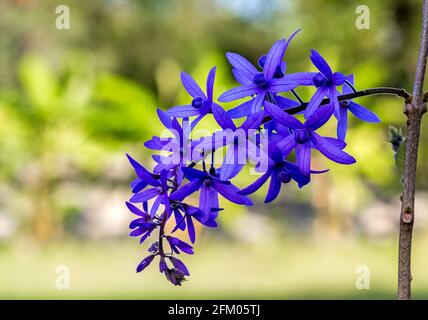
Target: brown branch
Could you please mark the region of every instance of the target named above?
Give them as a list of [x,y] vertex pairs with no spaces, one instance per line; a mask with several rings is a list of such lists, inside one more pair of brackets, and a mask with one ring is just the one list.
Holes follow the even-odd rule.
[[425,76],[428,52],[428,0],[424,0],[422,11],[422,25],[420,47],[413,91],[413,99],[408,99],[405,105],[404,109],[407,119],[406,157],[402,182],[403,188],[401,200],[402,204],[400,218],[399,250],[398,269],[398,285],[397,298],[401,300],[407,300],[411,298],[411,282],[412,278],[411,271],[411,257],[412,235],[414,220],[414,208],[416,185],[416,172],[420,130],[421,120],[423,115],[426,111],[426,105],[425,96],[423,93],[423,85]]

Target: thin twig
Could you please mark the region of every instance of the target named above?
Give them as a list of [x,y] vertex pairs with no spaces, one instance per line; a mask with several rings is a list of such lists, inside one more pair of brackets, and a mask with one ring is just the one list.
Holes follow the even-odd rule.
[[[380,87],[378,88],[372,88],[338,96],[338,101],[344,101],[366,96],[379,95],[396,95],[402,98],[406,101],[409,101],[411,97],[409,93],[405,89],[388,87]],[[309,102],[303,102],[298,106],[291,108],[283,110],[290,114],[295,114],[305,110]],[[321,105],[324,105],[330,103],[330,99],[326,98],[322,100]],[[268,116],[264,118],[264,123],[272,119]]]

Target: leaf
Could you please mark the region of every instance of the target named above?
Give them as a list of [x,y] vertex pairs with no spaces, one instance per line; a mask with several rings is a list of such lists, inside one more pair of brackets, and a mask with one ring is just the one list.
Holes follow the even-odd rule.
[[404,142],[401,142],[394,156],[395,159],[395,163],[401,175],[404,173],[405,160],[406,156],[405,140],[402,141]]

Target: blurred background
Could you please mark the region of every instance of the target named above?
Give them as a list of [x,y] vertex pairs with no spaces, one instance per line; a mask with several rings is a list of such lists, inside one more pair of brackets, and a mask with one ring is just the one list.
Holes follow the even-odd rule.
[[[338,72],[355,74],[357,89],[379,86],[397,86],[411,91],[418,48],[420,25],[420,0],[370,0],[370,29],[361,31],[355,27],[357,1],[225,0],[98,0],[94,1],[38,0],[1,0],[0,5],[0,298],[113,298],[118,299],[181,298],[325,298],[350,299],[395,298],[399,209],[400,175],[394,164],[393,152],[388,141],[388,125],[405,128],[401,99],[391,96],[363,98],[358,101],[374,111],[383,119],[381,125],[365,124],[351,117],[347,150],[358,159],[354,166],[337,166],[316,154],[313,167],[331,169],[329,173],[315,177],[310,185],[300,191],[295,185],[286,185],[276,203],[263,205],[266,188],[254,195],[255,207],[245,208],[224,202],[218,229],[198,229],[195,255],[183,257],[193,276],[181,287],[170,286],[154,265],[141,274],[135,273],[135,267],[146,254],[146,246],[127,236],[131,216],[123,205],[130,196],[129,184],[133,179],[133,172],[125,157],[126,151],[151,168],[151,154],[142,144],[162,129],[155,112],[156,107],[165,108],[190,101],[180,84],[179,72],[183,69],[203,84],[210,67],[217,66],[215,96],[235,85],[224,54],[228,51],[239,52],[254,62],[279,38],[287,37],[298,28],[303,28],[285,53],[289,72],[313,71],[308,55],[312,47],[318,50]],[[423,127],[418,179],[417,210],[413,257],[414,298],[428,298],[428,233],[428,169],[427,126],[426,122]],[[59,4],[70,7],[70,30],[58,30],[55,25]],[[70,290],[59,290],[55,287],[59,265],[70,267]],[[359,266],[367,266],[370,273],[370,290],[356,289]],[[248,185],[255,178],[244,172],[235,180],[238,187]],[[323,132],[331,137],[336,133],[333,121]],[[312,92],[298,89],[307,100]]]

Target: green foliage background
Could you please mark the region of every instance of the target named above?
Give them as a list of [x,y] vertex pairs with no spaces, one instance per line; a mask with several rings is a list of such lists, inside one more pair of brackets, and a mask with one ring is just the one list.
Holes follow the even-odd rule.
[[[0,297],[63,297],[62,293],[52,289],[55,264],[71,262],[77,269],[94,265],[89,262],[97,259],[106,277],[119,274],[119,279],[95,278],[89,289],[84,286],[85,279],[93,279],[91,273],[78,272],[81,286],[64,297],[151,297],[148,293],[162,281],[157,274],[135,275],[133,268],[142,254],[139,248],[126,238],[126,224],[122,234],[96,237],[85,225],[104,203],[117,206],[116,215],[125,216],[122,204],[126,199],[132,174],[124,154],[129,152],[150,166],[150,154],[143,146],[143,142],[162,129],[155,115],[156,107],[166,108],[189,101],[179,82],[179,71],[184,70],[203,83],[210,66],[217,65],[215,95],[235,85],[224,54],[228,51],[240,52],[254,62],[278,38],[287,37],[297,28],[303,28],[287,50],[286,59],[289,73],[311,69],[309,50],[315,48],[324,55],[336,70],[355,74],[357,88],[384,86],[404,87],[410,92],[416,62],[420,19],[420,0],[370,0],[370,30],[358,30],[355,26],[357,1],[330,0],[274,1],[173,0],[98,0],[94,1],[6,0],[0,3],[0,217],[6,217],[13,229],[1,237],[0,262]],[[268,206],[262,205],[264,190],[255,195],[258,203],[251,211],[224,203],[226,210],[222,215],[220,232],[201,233],[197,256],[186,259],[194,262],[195,275],[187,285],[185,297],[229,297],[242,296],[241,290],[234,294],[227,280],[238,266],[246,270],[240,282],[249,297],[322,297],[325,293],[333,297],[394,297],[395,235],[392,231],[380,238],[361,227],[359,217],[368,208],[380,204],[396,208],[387,214],[387,220],[398,219],[400,179],[388,141],[388,125],[404,128],[402,102],[396,97],[360,98],[361,103],[375,111],[383,121],[380,125],[366,124],[350,119],[348,149],[357,159],[357,164],[350,167],[337,166],[319,157],[313,163],[319,168],[331,168],[330,173],[316,179],[311,186],[303,190],[288,185],[280,201]],[[356,291],[354,284],[354,267],[371,262],[373,268],[385,268],[390,271],[375,273],[374,288],[369,293]],[[427,127],[424,123],[419,163],[418,188],[423,195],[428,187]],[[71,30],[55,29],[55,8],[62,3],[71,9]],[[247,244],[247,234],[257,234],[259,217],[269,225],[275,225],[275,232],[255,239],[255,250]],[[44,283],[18,273],[23,263],[35,264],[34,272],[46,274]],[[204,267],[214,264],[217,253],[224,261],[212,270],[219,282],[205,279]],[[180,296],[181,292],[162,285],[155,298]],[[421,270],[418,291],[421,297],[428,291],[428,277]],[[414,239],[423,256],[425,223]],[[254,179],[247,174],[242,174],[236,184],[243,186]],[[247,216],[255,218],[248,228],[238,229]],[[319,263],[317,269],[310,266],[324,259],[324,249],[332,264]],[[336,250],[337,242],[349,241],[349,247]],[[342,276],[334,280],[326,270],[341,272]],[[85,247],[85,255],[74,254],[82,242]],[[258,253],[260,246],[270,248],[271,255]],[[355,254],[352,266],[344,262],[350,254]],[[327,135],[334,135],[334,124],[324,130]],[[307,100],[312,92],[303,89],[299,92]],[[331,280],[318,282],[314,277],[325,275]],[[303,236],[308,242],[299,250],[286,248],[300,247]],[[214,240],[220,240],[218,246],[227,252],[221,255]],[[113,263],[113,258],[125,261],[121,266]],[[130,287],[131,293],[125,295],[123,288]],[[274,273],[267,269],[274,264]],[[109,249],[116,250],[110,258]],[[377,259],[376,249],[383,259]],[[205,125],[214,124],[209,118]],[[284,252],[285,258],[276,258]]]

